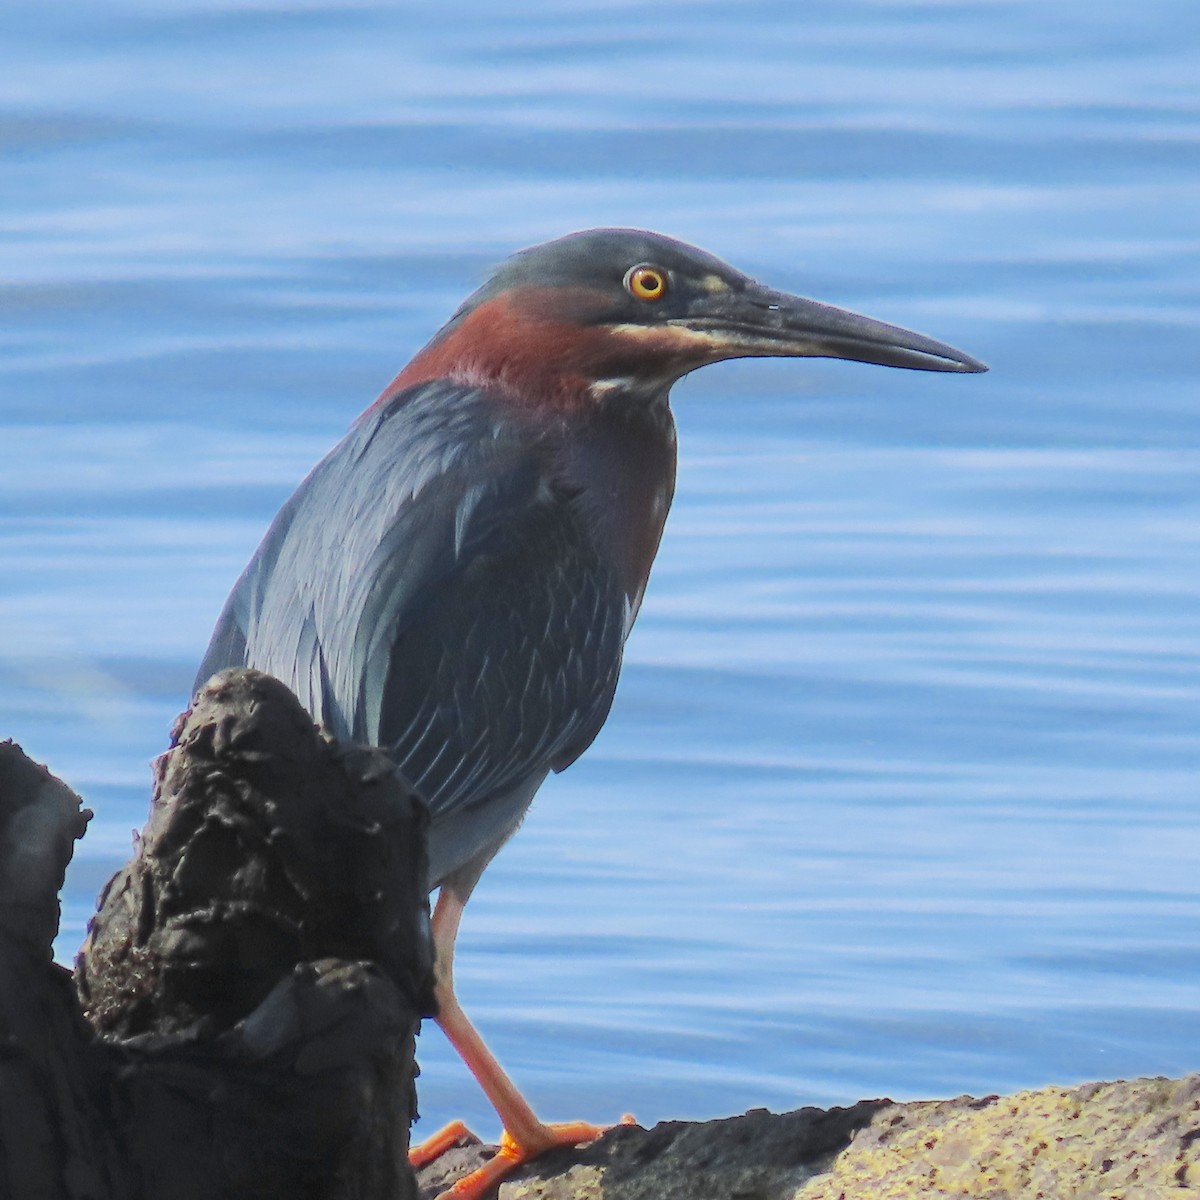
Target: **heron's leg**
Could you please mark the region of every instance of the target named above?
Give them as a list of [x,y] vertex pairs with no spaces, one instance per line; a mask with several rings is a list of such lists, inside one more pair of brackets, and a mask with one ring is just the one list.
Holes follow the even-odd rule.
[[[454,949],[463,909],[487,862],[469,865],[443,882],[431,921],[436,969],[435,994],[438,1006],[437,1022],[469,1068],[497,1112],[504,1127],[500,1150],[492,1160],[462,1179],[437,1200],[477,1200],[520,1165],[557,1146],[575,1145],[598,1138],[607,1128],[582,1121],[557,1124],[542,1123],[487,1046],[459,1004],[453,985]],[[467,1133],[462,1123],[456,1121],[410,1152],[410,1161],[419,1166],[432,1160]]]
[[[440,1026],[448,999],[461,1012],[453,988],[453,962],[456,939],[465,905],[488,862],[490,855],[477,864],[469,864],[445,880],[440,887],[431,922],[431,931],[435,957],[435,998],[438,1014],[436,1019]],[[409,1148],[409,1163],[415,1170],[434,1161],[449,1149],[466,1140],[479,1141],[462,1120],[454,1120],[417,1145]]]

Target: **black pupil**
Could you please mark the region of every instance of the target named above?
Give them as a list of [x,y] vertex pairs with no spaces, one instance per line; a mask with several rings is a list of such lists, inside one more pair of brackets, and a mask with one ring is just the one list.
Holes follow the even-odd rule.
[[654,274],[650,272],[646,272],[642,276],[640,281],[644,291],[653,292],[659,290],[661,283],[660,279]]

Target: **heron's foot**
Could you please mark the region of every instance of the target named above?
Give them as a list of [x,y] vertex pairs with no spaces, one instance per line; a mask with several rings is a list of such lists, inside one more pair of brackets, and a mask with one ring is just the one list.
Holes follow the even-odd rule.
[[481,1141],[462,1120],[453,1120],[434,1134],[409,1150],[409,1164],[415,1170],[419,1170],[438,1159],[450,1149],[460,1145],[476,1144]]
[[[506,1130],[502,1135],[499,1150],[491,1160],[462,1178],[438,1196],[436,1200],[483,1200],[505,1179],[517,1169],[552,1149],[580,1145],[596,1140],[610,1128],[580,1121],[576,1122],[537,1125],[524,1132],[520,1143]],[[636,1124],[634,1118],[626,1113],[619,1124]]]

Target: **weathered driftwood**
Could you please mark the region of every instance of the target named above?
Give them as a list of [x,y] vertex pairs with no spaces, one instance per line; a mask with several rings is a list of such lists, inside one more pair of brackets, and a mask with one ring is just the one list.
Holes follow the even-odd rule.
[[321,738],[290,692],[265,675],[237,670],[214,679],[176,726],[173,748],[159,761],[152,813],[133,860],[108,885],[77,966],[78,990],[92,1024],[85,1020],[69,974],[50,960],[63,872],[88,816],[75,795],[9,743],[0,752],[0,1200],[196,1200],[228,1197],[381,1200],[415,1195],[407,1159],[408,1129],[414,1106],[413,1039],[419,1018],[431,1010],[431,961],[424,861],[424,809],[397,782],[385,757],[374,751],[336,748]]

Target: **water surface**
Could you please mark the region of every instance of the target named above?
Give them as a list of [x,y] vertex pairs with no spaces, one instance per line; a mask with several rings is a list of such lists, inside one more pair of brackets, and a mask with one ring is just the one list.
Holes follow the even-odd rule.
[[[993,2],[524,5],[257,4],[120,0],[9,14],[0,48],[0,727],[80,789],[98,814],[68,878],[60,953],[73,953],[96,894],[146,815],[150,759],[162,749],[226,592],[289,490],[487,270],[511,249],[592,224],[647,225],[702,244],[774,284],[928,331],[991,362],[988,377],[931,376],[827,362],[725,364],[683,382],[675,393],[682,454],[677,498],[611,719],[590,753],[550,785],[471,903],[457,971],[466,1004],[547,1117],[700,1117],[770,1106],[970,1093],[1200,1068],[1200,603],[1200,338],[1200,9],[1186,0],[1127,4]],[[457,1114],[494,1133],[485,1102],[434,1030],[421,1041],[425,1127]]]

